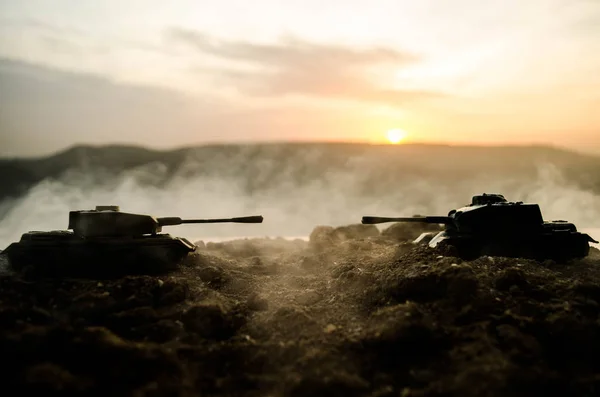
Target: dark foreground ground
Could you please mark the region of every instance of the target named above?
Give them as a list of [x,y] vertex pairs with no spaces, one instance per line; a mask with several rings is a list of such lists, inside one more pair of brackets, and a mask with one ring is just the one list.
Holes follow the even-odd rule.
[[226,396],[568,396],[600,395],[600,276],[600,252],[594,249],[587,259],[566,264],[485,257],[469,262],[383,236],[368,228],[336,237],[326,227],[314,231],[310,241],[247,240],[203,246],[175,273],[159,277],[131,276],[116,280],[31,280],[12,275],[0,276],[0,351],[4,396],[37,392],[41,395]]

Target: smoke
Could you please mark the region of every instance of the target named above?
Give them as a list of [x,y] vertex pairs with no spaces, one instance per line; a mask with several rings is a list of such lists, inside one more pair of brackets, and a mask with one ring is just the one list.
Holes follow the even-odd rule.
[[600,228],[600,195],[571,183],[559,168],[549,163],[540,163],[532,174],[520,174],[508,171],[501,174],[482,171],[448,177],[448,172],[440,176],[435,169],[390,167],[386,158],[359,153],[345,158],[343,162],[323,164],[324,151],[314,149],[291,155],[283,163],[279,155],[239,156],[239,161],[225,154],[207,159],[192,153],[174,171],[161,162],[150,163],[116,174],[72,170],[57,179],[45,179],[19,199],[0,202],[0,209],[6,214],[0,221],[0,247],[4,248],[26,231],[66,229],[69,210],[91,209],[98,205],[119,205],[124,212],[146,213],[158,216],[179,216],[183,218],[215,218],[254,215],[264,215],[264,224],[211,224],[164,227],[164,232],[196,240],[242,237],[306,237],[316,225],[337,226],[360,222],[362,215],[407,216],[418,214],[446,215],[449,210],[469,203],[472,195],[483,193],[502,193],[508,200],[540,203],[545,219],[561,219],[573,222],[580,228]]

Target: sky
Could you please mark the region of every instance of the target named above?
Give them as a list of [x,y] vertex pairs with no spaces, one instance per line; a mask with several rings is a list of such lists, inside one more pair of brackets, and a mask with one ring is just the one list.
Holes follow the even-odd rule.
[[170,148],[216,142],[246,142],[284,140],[314,140],[386,143],[386,131],[399,128],[407,133],[404,142],[438,142],[454,144],[547,144],[600,154],[600,0],[500,0],[489,3],[475,0],[336,0],[244,1],[222,0],[125,0],[0,0],[0,157],[45,155],[78,144],[126,143],[158,148]]

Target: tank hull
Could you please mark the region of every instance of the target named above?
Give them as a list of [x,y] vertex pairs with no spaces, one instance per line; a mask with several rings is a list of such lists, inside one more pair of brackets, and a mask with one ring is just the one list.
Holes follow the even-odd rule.
[[565,261],[583,258],[589,254],[590,248],[589,242],[590,238],[587,234],[578,232],[550,232],[531,235],[487,236],[478,236],[463,234],[454,234],[443,231],[434,236],[427,244],[433,248],[447,246],[451,246],[462,259],[474,259],[481,256],[499,256],[528,259]]
[[187,255],[195,250],[196,246],[184,238],[173,237],[167,234],[162,234],[131,238],[81,238],[68,231],[56,231],[52,232],[30,232],[23,235],[20,241],[12,244],[2,253],[7,256],[11,268],[16,271],[32,273],[37,276],[52,277],[116,277],[128,274],[161,274],[175,269]]

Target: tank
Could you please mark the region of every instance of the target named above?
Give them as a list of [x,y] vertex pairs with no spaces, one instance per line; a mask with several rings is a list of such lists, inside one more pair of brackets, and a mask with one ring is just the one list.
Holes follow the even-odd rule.
[[12,243],[1,253],[8,258],[10,268],[19,271],[28,271],[40,276],[103,277],[111,277],[126,274],[157,274],[175,269],[188,254],[196,250],[196,245],[184,238],[162,233],[162,227],[186,224],[215,223],[231,222],[236,223],[262,223],[263,216],[254,216],[219,219],[184,219],[177,217],[156,217],[149,215],[121,212],[119,206],[98,206],[93,210],[70,211],[67,230],[43,231],[31,231],[23,234],[19,242]]
[[362,224],[377,224],[389,222],[409,222],[441,224],[445,229],[437,233],[424,233],[414,241],[418,244],[425,244],[433,248],[447,246],[452,247],[458,255],[464,259],[473,259],[484,255],[543,260],[548,259],[562,261],[585,257],[589,254],[590,242],[597,243],[590,235],[579,232],[574,224],[563,220],[545,221],[539,205],[534,203],[508,202],[502,194],[485,194],[472,196],[471,203],[461,208],[450,210],[447,216],[380,217],[370,216],[363,216]]

